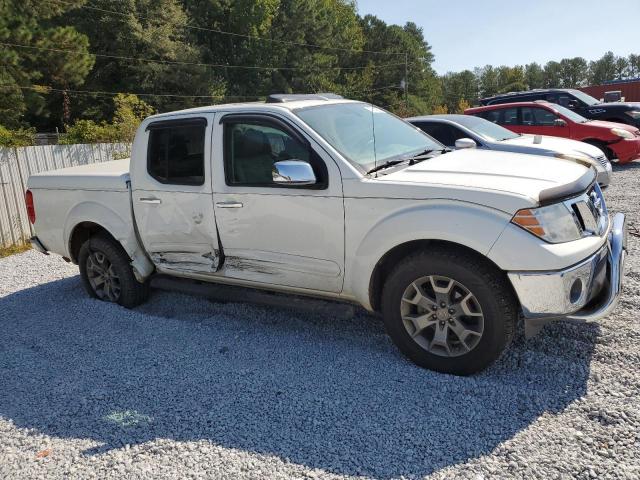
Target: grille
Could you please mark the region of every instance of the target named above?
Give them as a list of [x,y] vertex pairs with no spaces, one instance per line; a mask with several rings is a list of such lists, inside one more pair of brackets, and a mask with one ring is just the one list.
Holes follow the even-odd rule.
[[596,159],[602,166],[606,168],[608,162],[605,156],[606,155],[602,155],[596,158]]
[[608,216],[607,209],[603,195],[601,190],[596,183],[589,191],[581,196],[577,200],[572,206],[578,219],[584,235],[601,235],[607,230]]

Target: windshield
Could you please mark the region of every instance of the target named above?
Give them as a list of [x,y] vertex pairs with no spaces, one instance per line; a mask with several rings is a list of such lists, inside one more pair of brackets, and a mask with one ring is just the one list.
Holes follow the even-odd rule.
[[552,108],[562,115],[566,117],[572,121],[576,123],[584,123],[589,120],[569,109],[557,104],[551,104]]
[[402,159],[429,150],[440,150],[446,148],[418,129],[386,111],[365,103],[342,103],[302,108],[295,111],[297,115],[348,160],[365,171],[391,160]]
[[513,132],[501,126],[480,117],[473,116],[469,115],[465,116],[461,115],[454,120],[456,122],[472,131],[487,141],[500,141],[518,138],[520,135]]
[[600,103],[600,101],[589,95],[581,91],[577,90],[571,90],[571,94],[589,106],[594,105]]

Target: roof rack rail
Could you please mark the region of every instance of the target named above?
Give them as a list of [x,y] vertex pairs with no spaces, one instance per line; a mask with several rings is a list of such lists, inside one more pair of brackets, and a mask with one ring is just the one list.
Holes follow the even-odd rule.
[[340,95],[332,93],[318,93],[316,94],[272,94],[267,97],[266,103],[283,103],[302,100],[330,100],[341,99],[345,98]]

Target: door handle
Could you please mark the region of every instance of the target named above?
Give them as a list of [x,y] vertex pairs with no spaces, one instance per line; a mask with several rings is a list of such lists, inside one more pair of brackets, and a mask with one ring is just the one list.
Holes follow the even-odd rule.
[[143,203],[156,204],[160,204],[162,203],[161,199],[153,197],[148,197],[146,198],[139,198],[139,201]]
[[243,204],[241,202],[229,201],[227,202],[217,202],[216,205],[219,208],[242,208]]

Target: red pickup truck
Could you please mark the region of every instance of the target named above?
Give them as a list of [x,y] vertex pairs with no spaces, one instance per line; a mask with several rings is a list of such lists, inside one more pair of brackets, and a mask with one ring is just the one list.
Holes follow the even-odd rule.
[[619,163],[627,163],[636,159],[640,158],[640,130],[634,126],[597,120],[589,120],[574,112],[562,106],[542,101],[500,104],[466,109],[465,114],[478,116],[503,126],[516,133],[529,134],[536,134],[568,138],[585,142],[600,148],[607,156],[609,160],[617,159]]

